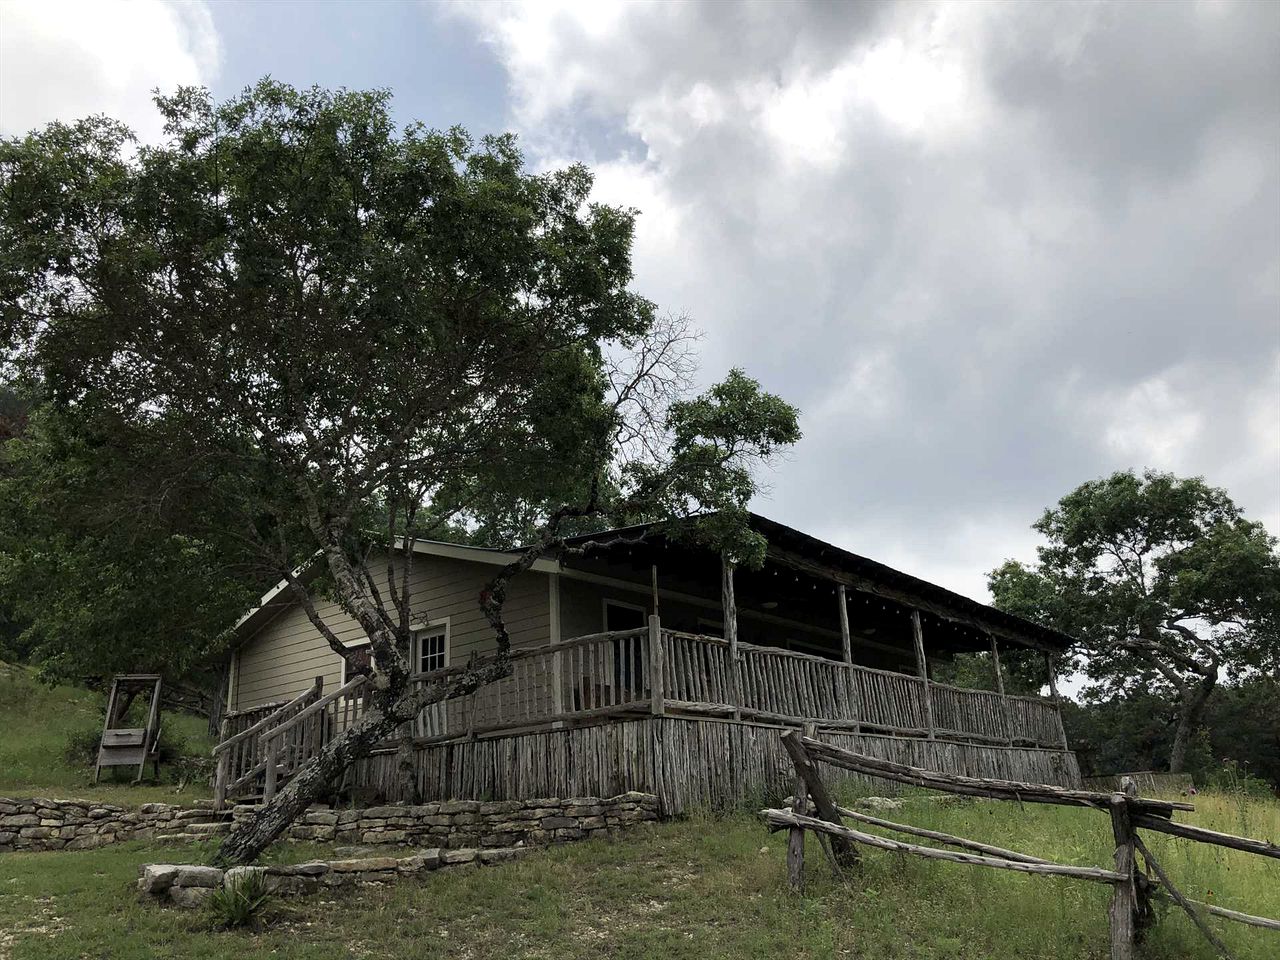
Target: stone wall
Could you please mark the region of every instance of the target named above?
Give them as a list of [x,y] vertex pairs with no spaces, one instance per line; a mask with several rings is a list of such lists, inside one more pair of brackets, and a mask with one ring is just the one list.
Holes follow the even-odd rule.
[[[304,814],[286,833],[287,839],[373,845],[430,846],[448,848],[499,848],[570,841],[603,835],[615,835],[630,825],[659,819],[657,796],[632,792],[605,799],[590,797],[493,801],[488,802],[456,800],[416,805],[392,805],[349,810],[314,809]],[[253,807],[241,806],[233,811],[236,820],[252,815]]]
[[215,867],[183,864],[149,864],[141,866],[137,887],[144,898],[182,907],[200,907],[219,887],[233,888],[250,875],[259,874],[264,877],[266,890],[282,896],[297,896],[324,889],[386,883],[446,867],[485,865],[512,859],[530,850],[525,847],[485,849],[425,849],[401,858],[373,857],[328,861],[314,861],[293,865],[243,866],[223,870]]
[[135,809],[91,801],[42,798],[15,799],[0,797],[0,852],[88,849],[128,839],[201,838],[225,832],[229,815],[216,813],[207,806],[188,807],[159,803],[149,803]]
[[[419,805],[380,806],[353,810],[313,808],[285,833],[285,839],[370,845],[494,849],[571,841],[597,836],[615,836],[630,825],[658,820],[658,799],[651,794],[629,793],[605,799],[589,797],[482,802],[457,800]],[[0,798],[0,852],[87,849],[129,839],[199,840],[227,834],[234,822],[252,815],[254,807],[239,806],[229,811],[215,812],[206,804],[191,808],[153,802],[133,809],[81,800]]]

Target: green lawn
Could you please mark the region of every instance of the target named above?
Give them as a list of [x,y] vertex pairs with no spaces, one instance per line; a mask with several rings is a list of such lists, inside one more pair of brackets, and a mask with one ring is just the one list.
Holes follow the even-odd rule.
[[[741,815],[666,823],[622,841],[584,843],[534,853],[522,861],[487,868],[446,871],[394,886],[278,903],[267,927],[257,934],[216,931],[210,917],[139,903],[133,891],[139,863],[202,860],[209,848],[132,843],[92,851],[0,855],[0,960],[175,958],[447,958],[754,958],[930,958],[1100,960],[1106,956],[1108,886],[1081,881],[1043,878],[868,851],[858,872],[838,882],[811,841],[809,848],[809,888],[802,898],[787,892],[783,834],[771,836],[753,816]],[[27,670],[0,665],[0,795],[62,795],[134,804],[154,800],[188,802],[202,792],[175,793],[172,785],[90,784],[91,769],[66,765],[62,753],[72,730],[97,727],[102,698],[86,691],[38,686]],[[887,817],[1009,847],[1068,863],[1111,865],[1109,819],[1097,811],[987,801],[948,806],[916,797]],[[1145,833],[1166,869],[1190,896],[1256,914],[1280,918],[1280,863]],[[1177,816],[1221,831],[1280,839],[1280,804],[1201,794],[1195,814]],[[1211,952],[1183,914],[1166,910],[1146,948],[1147,958],[1210,958]],[[1211,919],[1241,960],[1280,956],[1280,934]],[[207,750],[202,721],[167,714],[194,749]],[[267,855],[297,861],[323,848],[284,844]]]
[[[838,883],[811,844],[809,889],[802,898],[787,893],[783,835],[770,836],[754,817],[742,815],[663,824],[624,841],[584,843],[538,852],[517,863],[436,873],[425,880],[279,903],[268,926],[257,934],[215,931],[208,916],[139,904],[130,890],[140,862],[199,859],[208,852],[193,847],[159,848],[133,843],[91,852],[0,855],[0,931],[9,930],[12,958],[300,958],[393,957],[636,958],[980,958],[1094,960],[1106,957],[1108,886],[1080,881],[1034,877],[869,851],[855,876]],[[914,799],[895,818],[1075,863],[1108,864],[1111,847],[1107,817],[1095,811],[983,801],[949,807]],[[1158,857],[1191,896],[1262,915],[1280,916],[1280,866],[1275,861],[1146,834]],[[1201,795],[1193,822],[1259,836],[1280,837],[1280,805]],[[1210,958],[1212,954],[1185,916],[1165,911],[1145,950],[1148,958]],[[1239,958],[1273,958],[1280,949],[1280,934],[1212,920]],[[315,851],[293,847],[275,855],[296,859]]]
[[[92,785],[93,765],[69,765],[64,756],[69,737],[77,731],[101,731],[104,695],[69,686],[50,687],[36,681],[30,669],[0,662],[0,796],[41,796],[76,797],[133,806],[152,801],[187,803],[210,794],[206,784],[192,784],[179,793],[170,782],[131,784],[137,768],[112,768],[104,771],[100,785]],[[163,712],[162,728],[186,740],[187,752],[208,754],[211,744],[204,719],[175,712]],[[167,772],[162,765],[161,780],[168,781]]]

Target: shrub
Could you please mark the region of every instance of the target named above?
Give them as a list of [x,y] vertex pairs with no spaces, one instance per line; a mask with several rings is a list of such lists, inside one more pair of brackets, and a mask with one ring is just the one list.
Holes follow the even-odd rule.
[[[102,734],[101,724],[73,730],[67,737],[63,750],[63,758],[68,765],[74,767],[92,767],[96,762]],[[162,727],[159,744],[159,758],[162,765],[184,764],[189,747],[187,739],[178,733],[171,733]],[[191,771],[186,771],[186,780],[195,779]],[[204,759],[197,757],[193,761]]]
[[261,925],[270,907],[272,898],[267,886],[265,875],[260,871],[255,870],[242,875],[234,882],[217,889],[208,901],[208,909],[216,926],[226,929],[250,927],[255,929]]

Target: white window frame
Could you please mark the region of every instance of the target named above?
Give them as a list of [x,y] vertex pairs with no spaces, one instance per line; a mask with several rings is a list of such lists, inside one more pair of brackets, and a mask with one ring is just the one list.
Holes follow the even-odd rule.
[[411,627],[412,633],[411,651],[412,655],[413,673],[422,673],[422,653],[420,639],[422,634],[433,633],[442,629],[444,641],[444,661],[440,669],[447,668],[451,662],[451,626],[449,617],[419,622]]
[[647,623],[648,609],[646,606],[606,597],[602,599],[602,631],[607,632],[609,629],[608,607],[613,606],[633,610],[641,613]]

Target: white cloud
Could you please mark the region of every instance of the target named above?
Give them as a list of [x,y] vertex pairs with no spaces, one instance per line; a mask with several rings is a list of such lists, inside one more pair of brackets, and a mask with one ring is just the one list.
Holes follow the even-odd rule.
[[220,56],[218,40],[208,6],[201,2],[170,4],[152,0],[83,0],[3,0],[0,4],[0,133],[21,134],[55,120],[69,121],[101,113],[128,123],[145,142],[159,139],[163,125],[150,99],[153,88],[169,91],[183,84],[207,84],[217,71]]

